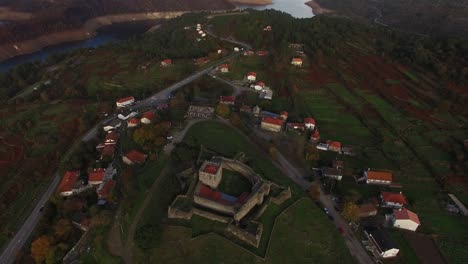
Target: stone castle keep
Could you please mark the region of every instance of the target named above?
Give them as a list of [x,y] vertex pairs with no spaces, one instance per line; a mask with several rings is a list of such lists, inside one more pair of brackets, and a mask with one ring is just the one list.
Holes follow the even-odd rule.
[[[197,172],[191,170],[193,177],[186,195],[179,195],[168,209],[168,218],[190,219],[194,214],[208,218],[220,222],[228,223],[226,231],[247,244],[258,247],[263,232],[263,228],[262,224],[256,221],[261,215],[268,205],[269,201],[279,204],[290,198],[291,194],[289,189],[283,188],[271,182],[263,180],[252,168],[237,160],[228,159],[223,157],[214,157],[210,160],[205,160]],[[244,192],[239,197],[235,197],[217,190],[223,178],[223,169],[236,172],[240,177],[244,177],[250,182],[251,186],[250,192]],[[247,230],[243,228],[248,225],[253,226],[257,226],[256,230]],[[273,187],[278,195],[270,198]]]

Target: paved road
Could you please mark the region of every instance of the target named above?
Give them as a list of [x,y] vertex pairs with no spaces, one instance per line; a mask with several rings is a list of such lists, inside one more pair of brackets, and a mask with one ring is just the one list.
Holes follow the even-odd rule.
[[241,94],[244,91],[252,91],[254,90],[248,87],[236,84],[233,82],[222,78],[211,73],[208,73],[209,76],[220,82],[222,82],[232,87],[233,87],[234,91],[233,96],[237,96]]
[[[30,215],[7,246],[0,257],[0,264],[7,264],[11,263],[15,260],[16,254],[24,245],[25,242],[29,237],[33,231],[39,220],[41,215],[40,209],[49,199],[52,195],[60,182],[61,176],[56,172],[53,180],[47,190],[42,196]],[[138,110],[148,108],[161,101],[165,101],[170,94],[184,86],[208,73],[216,67],[239,55],[239,53],[235,53],[221,60],[215,64],[203,70],[197,72],[178,82],[151,96],[146,99],[139,102],[132,106],[133,110]],[[95,137],[97,134],[98,129],[100,129],[102,125],[119,120],[115,117],[110,117],[98,123],[82,137],[82,141],[88,141]]]
[[[345,234],[345,242],[349,249],[352,256],[353,256],[357,259],[359,263],[364,264],[371,264],[375,262],[371,258],[362,244],[356,237],[348,224],[334,208],[334,203],[329,195],[325,195],[322,191],[320,195],[320,200],[323,205],[328,209],[328,214],[334,218],[333,222],[337,228],[341,227]],[[282,154],[278,152],[277,160],[283,170],[283,173],[290,177],[290,178],[305,190],[309,189],[310,183],[304,179],[305,174],[291,164]],[[320,182],[316,183],[320,185]]]

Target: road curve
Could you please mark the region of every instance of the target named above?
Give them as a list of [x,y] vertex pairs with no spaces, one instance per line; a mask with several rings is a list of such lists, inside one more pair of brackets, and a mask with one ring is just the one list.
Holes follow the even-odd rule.
[[[39,200],[30,215],[5,248],[0,257],[0,264],[9,264],[14,262],[17,253],[24,245],[27,239],[29,238],[37,224],[41,216],[40,210],[53,194],[59,183],[61,178],[57,171],[54,176],[54,178],[49,187]],[[197,72],[153,95],[139,102],[132,107],[135,109],[140,109],[150,107],[155,102],[162,100],[166,100],[167,95],[175,91],[197,79],[208,73],[216,67],[239,55],[239,53],[236,53],[224,58],[213,65],[207,68]],[[100,122],[90,130],[82,137],[81,141],[88,141],[96,136],[98,129],[104,124],[117,120],[117,117],[110,117]]]

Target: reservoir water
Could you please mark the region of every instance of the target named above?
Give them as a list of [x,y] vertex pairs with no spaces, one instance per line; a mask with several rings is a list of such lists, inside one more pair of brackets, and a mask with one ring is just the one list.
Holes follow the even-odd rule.
[[285,12],[290,14],[296,18],[310,18],[314,16],[312,9],[308,6],[304,4],[310,0],[273,0],[271,5],[262,6],[254,5],[238,5],[238,8],[243,9],[250,8],[258,10],[273,9]]
[[153,21],[121,23],[100,28],[95,37],[85,40],[66,43],[48,47],[33,53],[19,56],[0,62],[0,72],[4,72],[16,66],[26,63],[36,61],[43,61],[53,54],[69,52],[70,51],[81,48],[93,48],[113,42],[125,40],[145,32],[159,22],[155,20]]
[[[93,48],[113,42],[124,40],[143,33],[159,22],[157,21],[147,21],[145,22],[131,22],[111,25],[101,28],[96,36],[90,39],[79,41],[66,43],[48,47],[37,52],[12,58],[2,62],[0,62],[0,72],[5,72],[12,68],[25,63],[36,61],[43,61],[53,54],[69,52],[70,51],[81,48]],[[258,10],[273,9],[288,13],[297,18],[309,18],[314,16],[311,8],[304,4],[309,0],[273,0],[273,4],[265,6],[243,5],[238,5],[238,8],[242,9],[251,8]],[[0,21],[0,25],[9,23],[9,21]]]

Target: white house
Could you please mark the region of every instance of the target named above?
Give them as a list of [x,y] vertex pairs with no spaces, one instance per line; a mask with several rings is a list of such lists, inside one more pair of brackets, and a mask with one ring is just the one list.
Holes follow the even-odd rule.
[[366,236],[375,248],[376,253],[383,258],[390,258],[395,257],[399,254],[399,249],[395,243],[385,231],[374,227],[367,227],[363,230]]
[[298,67],[302,66],[303,62],[302,58],[293,58],[291,62],[291,64],[295,66],[300,66]]
[[252,82],[256,81],[256,73],[254,72],[249,72],[247,75],[247,80]]
[[234,52],[239,52],[241,50],[237,47],[234,47],[233,51],[234,49]]
[[258,82],[254,85],[254,89],[257,91],[262,91],[264,89],[265,85],[265,83],[263,82]]
[[305,129],[313,130],[315,127],[316,123],[314,119],[310,117],[308,117],[304,119],[304,126],[307,128]]
[[135,98],[132,96],[124,98],[118,100],[117,102],[116,100],[116,106],[120,108],[129,106],[135,102]]
[[394,209],[393,212],[392,223],[393,221],[393,226],[397,228],[404,229],[412,231],[416,231],[420,224],[420,221],[417,214],[405,208],[400,208],[402,209]]

